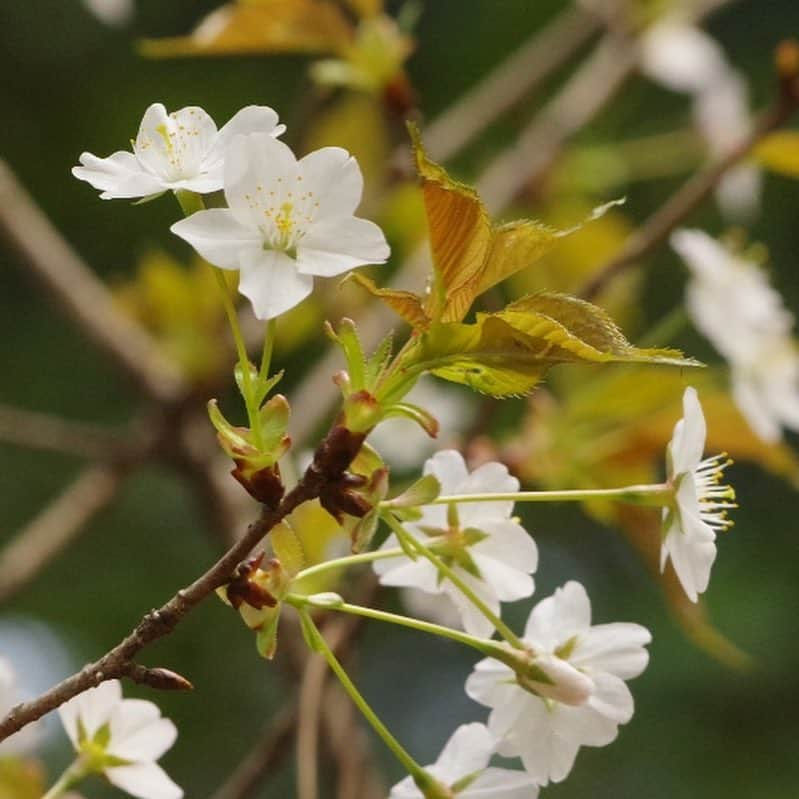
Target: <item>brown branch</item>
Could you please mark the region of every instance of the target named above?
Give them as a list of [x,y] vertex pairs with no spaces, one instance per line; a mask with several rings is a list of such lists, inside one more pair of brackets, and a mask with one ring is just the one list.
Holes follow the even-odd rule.
[[6,405],[0,405],[0,441],[17,446],[73,455],[87,459],[108,461],[118,459],[121,453],[133,448],[133,441],[123,433],[90,423],[68,420],[49,414],[21,409]]
[[261,516],[249,526],[243,537],[201,576],[188,586],[180,590],[162,606],[145,615],[130,633],[104,655],[33,700],[14,707],[0,723],[0,741],[82,692],[106,680],[127,675],[136,655],[149,644],[171,633],[193,608],[228,580],[237,566],[275,525],[303,502],[318,497],[327,485],[337,485],[360,447],[362,436],[354,436],[343,428],[334,425],[317,449],[313,460],[295,488],[284,496],[275,509],[263,507]]
[[276,766],[290,753],[293,734],[296,728],[297,718],[296,709],[293,702],[281,710],[259,736],[257,742],[226,780],[212,795],[211,799],[244,799],[256,790],[267,773]]
[[0,603],[4,602],[31,580],[35,578],[50,561],[79,535],[84,526],[97,514],[111,503],[121,486],[127,471],[118,466],[103,465],[86,468],[70,486],[8,543],[0,553]]
[[763,138],[784,124],[797,109],[797,95],[793,92],[784,91],[773,108],[762,115],[750,133],[724,157],[690,178],[642,225],[630,236],[618,254],[600,269],[597,273],[581,290],[580,295],[586,299],[594,299],[614,278],[635,265],[659,246],[679,224],[707,198],[727,172],[741,162]]
[[20,184],[7,164],[0,161],[0,230],[9,240],[30,268],[34,276],[55,301],[59,309],[76,322],[95,344],[110,356],[149,397],[162,402],[170,402],[185,390],[184,380],[175,366],[165,358],[157,344],[143,328],[119,312],[108,290],[74,251]]

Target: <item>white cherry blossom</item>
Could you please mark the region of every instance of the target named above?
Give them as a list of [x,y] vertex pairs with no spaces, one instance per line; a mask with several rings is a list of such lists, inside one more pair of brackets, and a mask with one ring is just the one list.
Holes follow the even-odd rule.
[[102,199],[151,197],[169,190],[184,190],[203,194],[219,190],[223,187],[224,157],[229,142],[237,135],[260,132],[273,137],[281,135],[286,127],[278,123],[278,114],[267,106],[248,106],[239,111],[219,131],[213,119],[202,108],[190,106],[169,114],[163,104],[155,103],[147,108],[132,146],[133,152],[118,151],[103,159],[87,152],[80,155],[80,166],[72,168],[73,175],[100,190]]
[[661,571],[669,558],[679,580],[689,598],[696,603],[699,594],[707,590],[711,568],[716,556],[716,531],[728,529],[733,524],[727,517],[727,510],[736,507],[733,487],[719,484],[723,471],[730,462],[723,455],[702,460],[706,434],[706,424],[695,388],[687,387],[683,397],[683,417],[676,425],[667,449],[667,481],[675,489],[674,504],[663,509],[663,538],[661,552]]
[[730,364],[734,400],[753,431],[766,442],[780,441],[782,426],[799,431],[799,352],[791,333],[794,320],[793,315],[785,308],[781,295],[770,285],[766,271],[758,265],[730,251],[710,236],[699,230],[681,230],[672,235],[671,243],[690,270],[691,276],[686,292],[686,303],[693,323]]
[[353,216],[362,196],[363,178],[356,160],[340,147],[324,147],[298,160],[286,145],[263,133],[236,137],[226,152],[224,189],[229,208],[200,211],[172,226],[172,231],[192,245],[202,257],[221,268],[241,271],[239,291],[251,301],[257,318],[270,320],[296,305],[311,292],[314,276],[333,277],[362,264],[386,262],[390,251],[380,228],[370,221]]
[[[21,701],[15,670],[8,659],[0,656],[0,718],[4,718],[14,705]],[[36,723],[25,727],[0,743],[0,760],[4,757],[24,755],[34,749],[40,737],[38,723]]]
[[[542,664],[561,662],[561,671],[578,671],[587,684],[587,689],[560,696],[565,701],[541,695],[542,691],[523,687],[517,675],[509,666],[490,658],[479,661],[466,683],[466,692],[474,700],[491,709],[487,726],[498,741],[497,753],[510,757],[519,756],[528,774],[540,785],[562,781],[571,770],[580,746],[605,746],[617,738],[618,726],[631,720],[634,709],[633,698],[625,682],[641,674],[649,660],[645,647],[652,639],[647,629],[637,624],[617,623],[592,626],[590,601],[583,586],[571,580],[551,596],[538,603],[528,618],[523,639]],[[556,670],[546,669],[553,678],[557,678]]]
[[[535,782],[524,772],[503,768],[487,767],[495,748],[495,740],[484,724],[473,723],[459,726],[448,741],[435,764],[426,766],[425,770],[435,779],[450,790],[455,786],[458,799],[536,799],[538,792]],[[410,776],[392,787],[389,799],[423,799],[423,795]]]
[[133,0],[83,0],[84,4],[89,11],[105,24],[114,27],[120,27],[129,22],[133,15],[134,9],[134,4]]
[[[531,574],[537,569],[538,555],[536,544],[526,531],[512,518],[513,501],[463,503],[451,509],[443,505],[423,506],[421,519],[406,524],[407,529],[421,541],[431,537],[443,537],[444,543],[438,550],[440,556],[495,614],[500,613],[500,603],[518,600],[531,595],[535,588]],[[374,567],[383,585],[418,589],[455,605],[466,632],[488,638],[493,632],[493,626],[451,581],[441,578],[434,565],[422,558],[413,561],[404,556],[374,562]],[[424,474],[433,474],[441,485],[441,495],[518,492],[519,483],[502,464],[494,462],[483,464],[470,474],[460,453],[453,450],[445,450],[437,453],[425,463]],[[393,534],[384,542],[383,549],[399,546]]]
[[136,699],[123,699],[119,680],[110,680],[80,694],[60,707],[59,714],[68,737],[88,768],[101,773],[115,786],[140,799],[181,799],[183,792],[155,762],[173,745],[177,735],[175,724],[161,716],[159,708],[152,702]]

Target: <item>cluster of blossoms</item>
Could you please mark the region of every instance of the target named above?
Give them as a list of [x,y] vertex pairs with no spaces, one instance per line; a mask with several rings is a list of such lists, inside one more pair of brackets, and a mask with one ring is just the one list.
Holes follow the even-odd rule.
[[228,207],[200,210],[172,226],[172,232],[189,242],[203,258],[221,269],[240,271],[239,291],[251,301],[256,316],[263,320],[273,319],[301,302],[312,290],[314,276],[335,277],[359,265],[386,262],[390,252],[381,229],[372,222],[353,216],[363,192],[363,179],[357,162],[341,147],[324,147],[298,160],[289,147],[277,139],[286,130],[271,107],[250,106],[240,110],[221,130],[201,107],[187,107],[169,114],[162,104],[152,104],[145,113],[131,152],[119,151],[104,159],[85,152],[73,173],[102,191],[102,198],[149,198],[168,191],[205,194],[223,190]]
[[791,333],[794,321],[792,314],[785,308],[781,296],[770,284],[765,270],[749,259],[733,252],[701,230],[678,230],[672,237],[671,244],[685,262],[691,273],[686,302],[693,323],[709,340],[730,365],[734,399],[753,431],[766,442],[780,441],[782,426],[799,431],[799,349]]
[[[353,470],[365,439],[392,409],[419,422],[428,433],[435,421],[426,410],[409,404],[380,407],[378,376],[391,373],[390,354],[365,359],[353,325],[338,336],[352,373],[338,380],[346,401],[337,427],[347,451],[332,458],[331,479],[312,496],[345,527],[354,518],[353,547],[366,549],[380,518],[392,529],[381,547],[302,569],[302,555],[289,519],[284,518],[269,531],[274,559],[259,553],[240,564],[219,592],[257,633],[258,650],[268,659],[274,654],[281,609],[287,604],[299,611],[309,646],[323,655],[365,714],[410,773],[390,791],[392,799],[492,796],[496,799],[535,798],[540,787],[566,779],[582,746],[607,746],[633,715],[633,699],[626,683],[646,669],[651,635],[636,623],[592,624],[590,599],[582,585],[571,580],[533,608],[520,637],[501,619],[502,604],[531,597],[539,558],[536,543],[513,515],[514,501],[542,500],[547,492],[520,492],[519,481],[500,463],[485,463],[470,473],[457,450],[442,450],[426,461],[423,478],[398,497],[388,500],[388,468],[374,451],[362,456],[377,463],[367,477]],[[378,225],[354,215],[364,188],[358,163],[341,148],[326,147],[299,158],[279,138],[285,131],[272,108],[246,107],[220,129],[203,110],[192,106],[170,114],[156,103],[147,109],[131,152],[118,152],[104,159],[84,152],[73,174],[102,191],[101,198],[150,198],[172,190],[187,216],[170,228],[216,268],[240,271],[239,291],[250,300],[257,318],[271,321],[311,293],[314,276],[333,277],[362,264],[386,262],[390,250]],[[420,767],[387,732],[349,680],[309,615],[309,606],[360,614],[457,639],[483,654],[465,684],[467,696],[490,710],[486,724],[467,724],[456,729],[435,765]],[[708,585],[717,532],[730,526],[726,514],[735,499],[731,488],[720,484],[724,458],[703,459],[705,423],[695,390],[684,394],[684,418],[678,422],[668,449],[665,483],[617,489],[618,501],[646,502],[663,509],[662,566],[670,559],[686,594],[695,602]],[[104,774],[113,784],[142,799],[178,799],[183,793],[155,762],[175,742],[176,729],[151,702],[122,699],[119,683],[111,680],[72,699],[58,710],[78,758],[62,779],[61,792],[91,772]],[[291,445],[285,430],[290,406],[283,396],[265,398],[279,377],[269,378],[268,356],[252,371],[231,305],[231,323],[240,351],[240,385],[251,428],[232,427],[212,401],[210,415],[224,449],[237,464],[233,474],[265,507],[278,508],[284,489],[277,463]],[[400,588],[417,615],[434,617],[438,625],[345,603],[336,593],[303,595],[299,587],[310,572],[349,565],[371,561],[382,585]],[[490,767],[493,755],[520,758],[523,770]],[[328,451],[322,446],[308,470],[319,483]],[[399,403],[415,381],[406,379],[384,392]],[[222,192],[226,206],[205,208],[201,195]],[[589,491],[552,492],[578,501],[594,495]],[[614,330],[598,315],[593,321]]]

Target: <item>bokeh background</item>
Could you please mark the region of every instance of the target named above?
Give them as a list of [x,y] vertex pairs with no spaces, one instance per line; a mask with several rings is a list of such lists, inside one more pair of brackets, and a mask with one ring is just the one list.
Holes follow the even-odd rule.
[[[596,621],[636,620],[653,630],[651,667],[633,684],[637,715],[609,748],[582,750],[570,779],[543,792],[553,799],[577,797],[672,797],[793,799],[799,790],[799,638],[796,621],[799,598],[796,489],[752,465],[739,463],[730,473],[740,496],[735,529],[723,540],[707,601],[716,625],[755,660],[748,674],[729,669],[690,644],[666,611],[659,589],[619,535],[589,520],[576,508],[535,508],[523,514],[542,551],[536,593],[542,597],[571,577],[583,581],[593,599]],[[104,279],[117,286],[132,278],[141,257],[157,247],[186,260],[189,252],[167,231],[179,211],[168,197],[142,206],[98,200],[95,192],[69,174],[81,150],[103,155],[126,146],[149,102],[160,101],[171,109],[197,103],[221,124],[244,104],[268,104],[279,110],[293,144],[308,121],[308,57],[294,56],[146,60],[133,46],[138,38],[183,34],[217,5],[213,0],[139,0],[132,22],[117,28],[104,26],[75,0],[0,3],[1,154],[61,232]],[[0,652],[15,661],[34,692],[109,648],[142,615],[200,572],[220,550],[195,497],[173,469],[149,466],[128,478],[117,500],[39,577],[0,609]],[[178,742],[161,762],[191,798],[209,796],[251,744],[261,727],[294,687],[281,669],[257,658],[252,637],[223,604],[208,600],[176,633],[147,652],[144,662],[171,666],[195,682],[194,694],[153,696],[181,730]],[[3,404],[107,424],[125,422],[139,405],[133,388],[37,290],[22,259],[0,240],[0,400]],[[420,762],[431,762],[456,724],[485,717],[461,687],[474,658],[452,644],[371,625],[363,638],[357,673],[366,696]],[[423,118],[433,118],[567,5],[560,0],[431,0],[418,6],[417,50],[406,65]],[[782,36],[799,32],[799,8],[794,0],[740,0],[714,15],[707,25],[749,84],[756,109],[773,93],[771,53]],[[79,459],[0,444],[0,543],[11,539],[82,467]],[[575,140],[578,147],[605,146],[659,131],[690,128],[688,100],[634,76],[622,92]],[[761,211],[747,229],[770,250],[774,279],[793,312],[799,311],[799,181],[768,175]],[[647,262],[642,328],[680,302],[684,274],[674,254],[663,248]],[[509,142],[532,111],[558,86],[560,71],[536,95],[502,120],[452,164],[466,178]],[[633,221],[646,218],[685,175],[666,176],[613,188],[629,197],[625,212]],[[254,796],[293,796],[293,761],[290,757]],[[42,753],[51,779],[69,761],[66,740],[58,729]],[[313,362],[322,345],[312,339],[290,354],[291,383]],[[727,226],[709,202],[689,222],[716,234]],[[717,361],[709,345],[686,329],[677,343],[699,357]],[[389,785],[403,775],[377,739],[372,746]],[[96,780],[84,786],[89,798],[115,795]],[[527,605],[510,610],[510,618],[521,624]],[[322,789],[330,789],[323,763]]]

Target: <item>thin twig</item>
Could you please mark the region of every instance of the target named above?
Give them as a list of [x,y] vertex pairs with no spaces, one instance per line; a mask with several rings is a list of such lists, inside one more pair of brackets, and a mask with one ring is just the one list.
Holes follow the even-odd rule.
[[149,397],[167,403],[185,391],[184,380],[176,367],[165,357],[157,344],[146,331],[129,318],[119,312],[108,290],[74,251],[21,185],[7,164],[0,162],[0,229],[15,247],[40,283],[55,300],[58,308],[72,318],[97,346],[108,354]]
[[92,518],[110,504],[117,494],[123,482],[125,471],[118,466],[102,465],[85,468],[75,481],[42,512],[13,538],[0,553],[0,603],[4,602],[39,574],[46,565],[78,536]]
[[0,405],[0,441],[17,446],[67,454],[89,459],[106,461],[119,458],[121,453],[133,448],[133,443],[123,433],[90,423],[68,420],[53,415],[21,409],[6,405]]
[[312,462],[295,488],[284,496],[276,508],[270,509],[264,506],[260,517],[249,526],[243,537],[203,574],[188,586],[180,590],[162,606],[147,613],[130,633],[104,655],[33,700],[15,706],[0,723],[0,741],[82,692],[108,679],[127,675],[136,655],[149,644],[171,633],[192,609],[230,578],[236,567],[274,526],[303,502],[316,498],[330,485],[340,485],[344,473],[358,449],[352,445],[362,439],[335,425],[318,447]]
[[728,171],[741,162],[764,137],[784,124],[797,108],[796,98],[786,91],[772,109],[763,114],[748,135],[726,155],[703,171],[692,176],[642,225],[629,237],[618,254],[598,271],[580,292],[580,296],[592,300],[616,277],[634,265],[659,246],[680,223],[707,198]]
[[264,730],[252,748],[219,788],[212,794],[211,799],[245,799],[259,788],[264,777],[282,761],[291,752],[291,744],[297,721],[297,713],[293,702],[285,706]]

